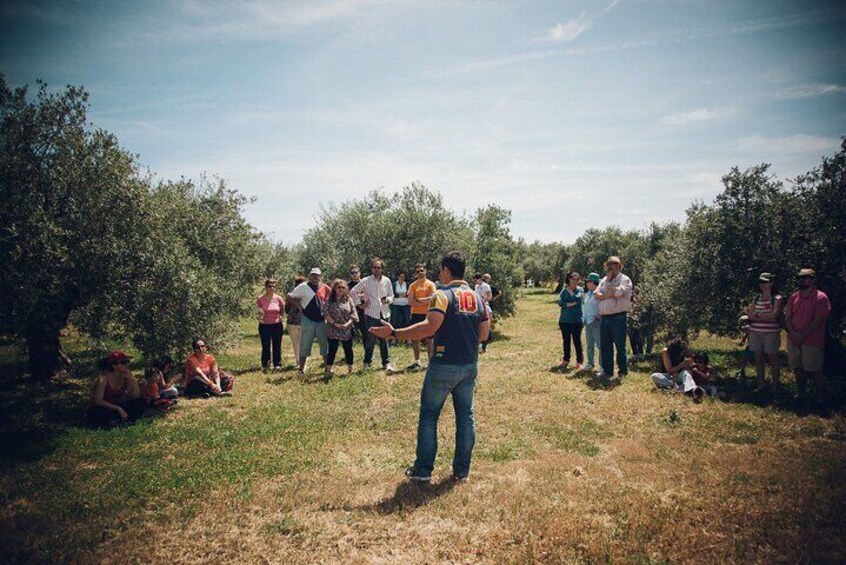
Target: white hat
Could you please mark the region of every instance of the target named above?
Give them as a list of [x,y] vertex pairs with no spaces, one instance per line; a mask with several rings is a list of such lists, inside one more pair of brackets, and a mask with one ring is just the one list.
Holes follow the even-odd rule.
[[322,275],[321,269],[316,267],[314,268],[312,268],[309,274],[312,275]]

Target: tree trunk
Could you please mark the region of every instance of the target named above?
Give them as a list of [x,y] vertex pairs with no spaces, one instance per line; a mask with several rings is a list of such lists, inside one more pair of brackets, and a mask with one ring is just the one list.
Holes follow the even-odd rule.
[[36,380],[46,382],[57,372],[61,365],[59,336],[60,328],[42,327],[28,332],[26,340],[29,357],[29,366],[32,377]]

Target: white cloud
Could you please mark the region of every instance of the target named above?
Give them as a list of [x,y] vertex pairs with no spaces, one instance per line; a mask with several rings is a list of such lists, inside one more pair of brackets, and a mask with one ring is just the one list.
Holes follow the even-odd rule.
[[779,156],[784,155],[811,154],[819,155],[835,152],[840,144],[840,139],[834,138],[802,134],[777,137],[768,137],[756,135],[743,137],[738,140],[738,147],[745,151]]
[[834,93],[846,92],[846,87],[834,84],[812,83],[797,85],[785,88],[779,91],[775,94],[775,98],[781,100],[790,100],[821,96]]
[[607,6],[598,13],[594,15],[590,15],[586,12],[582,12],[578,17],[565,23],[558,23],[547,32],[546,36],[533,40],[559,43],[563,43],[571,41],[576,38],[589,28],[590,28],[594,21],[600,18],[617,5],[621,0],[612,0]]
[[688,125],[703,122],[722,120],[733,117],[738,114],[736,108],[730,108],[704,109],[699,109],[675,114],[662,118],[661,123],[665,125],[676,126]]
[[564,24],[559,23],[548,31],[547,36],[541,40],[555,42],[567,42],[573,40],[590,27],[592,21],[584,11],[579,17]]

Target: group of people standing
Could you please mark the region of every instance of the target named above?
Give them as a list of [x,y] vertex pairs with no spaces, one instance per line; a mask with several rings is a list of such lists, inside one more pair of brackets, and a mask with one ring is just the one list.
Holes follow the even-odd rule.
[[[307,279],[295,277],[294,287],[284,299],[276,293],[277,281],[269,278],[265,283],[265,293],[256,300],[259,319],[259,334],[262,346],[261,361],[263,370],[281,370],[283,324],[282,317],[284,312],[298,370],[302,376],[306,371],[306,362],[316,341],[323,361],[325,382],[331,378],[339,349],[343,349],[347,373],[352,373],[354,360],[353,341],[356,333],[362,338],[364,352],[363,367],[366,372],[371,370],[377,343],[382,367],[389,375],[397,371],[390,359],[390,347],[397,339],[379,337],[369,331],[390,321],[392,327],[403,328],[425,320],[432,299],[437,289],[435,283],[427,278],[426,266],[420,262],[414,269],[415,278],[410,284],[401,272],[394,284],[386,274],[384,262],[376,256],[370,263],[371,275],[362,278],[360,266],[354,264],[348,268],[349,280],[338,278],[326,285],[320,267],[312,268]],[[490,275],[478,275],[476,291],[487,306],[501,297],[502,293],[490,285]],[[421,350],[425,346],[430,359],[433,355],[429,339],[410,339],[415,360],[405,370],[417,371],[422,369]],[[484,351],[487,346],[487,339],[482,345]]]
[[[628,374],[628,361],[626,352],[627,316],[631,311],[633,287],[631,279],[622,273],[623,263],[619,257],[611,256],[604,262],[605,276],[600,278],[599,274],[592,272],[587,277],[584,288],[580,285],[581,277],[577,272],[567,273],[564,286],[557,301],[560,307],[559,328],[561,332],[563,353],[560,365],[561,369],[568,369],[572,360],[571,354],[574,347],[576,360],[574,370],[594,370],[595,351],[598,346],[600,367],[596,375],[614,377],[615,359],[618,371],[615,377],[621,379]],[[587,362],[585,366],[581,338],[581,333],[583,326],[586,334]]]

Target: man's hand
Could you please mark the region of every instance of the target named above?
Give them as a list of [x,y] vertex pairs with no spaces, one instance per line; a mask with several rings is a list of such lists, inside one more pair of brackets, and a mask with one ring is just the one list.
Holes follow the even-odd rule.
[[380,326],[375,326],[370,328],[369,332],[377,337],[382,338],[387,338],[391,337],[395,330],[389,322],[383,320],[381,321],[382,325]]
[[121,408],[119,406],[117,412],[120,417],[122,421],[127,421],[128,417],[128,414]]

